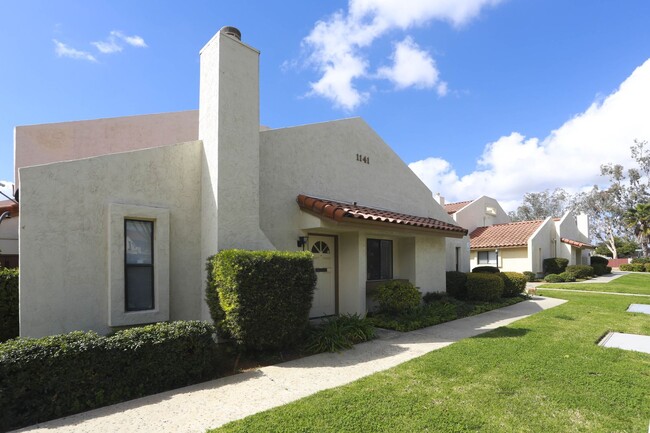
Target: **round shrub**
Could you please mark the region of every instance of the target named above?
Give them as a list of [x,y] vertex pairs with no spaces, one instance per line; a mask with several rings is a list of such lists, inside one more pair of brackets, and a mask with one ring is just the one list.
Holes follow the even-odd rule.
[[600,264],[604,266],[607,266],[609,262],[609,261],[606,257],[598,256],[592,256],[590,259],[590,263],[592,266],[596,264]]
[[650,263],[646,263],[644,266],[645,270],[645,272],[650,272]]
[[561,279],[562,277],[563,282],[575,282],[576,280],[576,275],[570,272],[566,271],[558,275]]
[[564,282],[564,280],[562,276],[559,275],[561,274],[549,274],[544,277],[544,281],[550,283],[560,283]]
[[468,299],[478,301],[493,301],[498,299],[502,296],[504,289],[504,282],[498,275],[487,273],[470,273],[467,277],[466,287]]
[[611,274],[612,270],[612,267],[608,266],[606,266],[605,270],[605,274]]
[[594,275],[598,276],[602,275],[606,273],[606,265],[605,265],[601,263],[592,263],[591,267],[593,268]]
[[626,272],[634,270],[632,264],[622,264],[619,266],[619,270],[622,271],[626,271]]
[[417,288],[409,282],[395,280],[385,283],[378,287],[376,297],[381,311],[385,312],[398,314],[406,312],[419,306],[421,301],[421,295]]
[[462,300],[467,298],[466,284],[467,278],[467,274],[462,272],[452,271],[446,273],[446,291],[448,295],[457,299]]
[[645,264],[650,263],[650,258],[644,257],[636,257],[638,258],[633,258],[631,261],[632,264]]
[[631,266],[631,271],[636,272],[645,272],[645,264],[641,263],[632,263]]
[[591,266],[587,265],[570,265],[572,266],[567,266],[566,271],[567,272],[575,275],[576,279],[586,279],[590,278],[594,276],[594,270]]
[[555,257],[556,258],[548,258],[543,260],[543,269],[545,274],[559,274],[565,271],[569,261],[568,259]]
[[497,268],[499,267],[489,266],[478,266],[473,268],[471,272],[476,273],[490,273],[495,274],[493,273],[498,273],[501,271]]
[[528,271],[524,271],[523,274],[526,278],[528,282],[532,282],[535,281],[536,277],[536,275],[534,272]]
[[516,272],[502,272],[498,274],[502,279],[504,283],[503,297],[514,297],[519,295],[523,293],[526,287],[527,278],[524,274]]

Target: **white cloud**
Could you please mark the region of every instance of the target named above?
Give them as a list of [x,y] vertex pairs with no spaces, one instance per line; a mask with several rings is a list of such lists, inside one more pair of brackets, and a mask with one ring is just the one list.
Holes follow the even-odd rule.
[[106,54],[121,52],[124,48],[123,43],[134,47],[144,48],[148,47],[143,38],[137,35],[130,36],[126,35],[120,31],[112,30],[105,41],[99,41],[91,42],[101,53]]
[[434,86],[438,80],[439,73],[437,69],[434,61],[426,51],[420,49],[411,37],[406,37],[404,40],[395,44],[395,50],[392,56],[393,64],[391,67],[383,67],[379,69],[377,73],[379,77],[385,78],[393,82],[398,90],[410,87],[421,88],[430,88]]
[[[303,46],[309,51],[309,61],[321,74],[317,81],[311,83],[311,94],[324,97],[332,101],[335,105],[348,110],[356,108],[368,98],[368,93],[359,90],[355,82],[360,79],[387,78],[394,82],[398,89],[414,86],[429,88],[434,87],[439,75],[432,57],[418,47],[410,37],[397,44],[393,59],[395,63],[392,68],[382,68],[374,76],[369,71],[369,65],[365,53],[376,39],[395,29],[404,30],[425,25],[434,20],[445,21],[455,26],[461,26],[477,16],[484,7],[498,4],[502,0],[425,0],[411,1],[389,0],[349,0],[347,12],[339,11],[333,14],[326,20],[317,22],[311,32],[303,41]],[[403,59],[410,58],[416,59],[418,69],[412,72],[406,68]],[[440,83],[436,88],[439,95],[444,96],[447,92],[447,83]]]
[[78,50],[71,47],[55,39],[53,39],[55,46],[55,52],[58,57],[66,57],[76,59],[80,59],[89,61],[93,62],[97,62],[97,59],[91,54],[87,52]]
[[650,111],[650,58],[629,76],[616,91],[605,98],[600,98],[584,111],[566,122],[543,139],[527,138],[516,132],[512,133],[486,145],[477,163],[477,169],[470,174],[459,176],[449,162],[436,158],[429,158],[409,164],[413,171],[435,192],[439,192],[450,201],[473,199],[482,195],[488,195],[514,207],[526,192],[534,192],[561,187],[574,192],[605,181],[600,175],[600,165],[608,162],[619,163],[629,167],[631,162],[629,149],[635,139],[650,140],[650,123],[647,118]]

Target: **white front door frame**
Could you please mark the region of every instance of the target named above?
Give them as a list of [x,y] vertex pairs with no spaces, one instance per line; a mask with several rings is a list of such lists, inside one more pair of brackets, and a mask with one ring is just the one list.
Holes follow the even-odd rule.
[[[338,272],[338,235],[308,233],[308,248],[314,255],[314,266],[318,278],[317,285],[314,294],[314,299],[310,313],[310,318],[315,318],[335,315],[339,314]],[[328,249],[327,253],[320,252],[323,245],[327,245]]]

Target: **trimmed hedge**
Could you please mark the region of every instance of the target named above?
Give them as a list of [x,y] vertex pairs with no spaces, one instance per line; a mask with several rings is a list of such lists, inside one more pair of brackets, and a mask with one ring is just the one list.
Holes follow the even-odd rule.
[[631,263],[627,264],[621,264],[618,268],[622,271],[641,272],[645,272],[645,265],[641,263]]
[[498,267],[492,266],[476,266],[478,267],[474,267],[471,271],[473,273],[492,273],[490,274],[500,273],[500,271]]
[[556,258],[548,258],[543,260],[543,270],[545,274],[559,274],[565,271],[569,261],[568,259],[555,257]]
[[544,282],[553,283],[560,283],[565,282],[564,278],[559,274],[549,274],[544,277]]
[[575,274],[568,271],[566,271],[558,275],[562,280],[564,282],[575,282],[576,280],[576,276]]
[[421,304],[421,294],[415,286],[409,282],[394,280],[385,283],[378,287],[376,298],[379,304],[380,311],[388,313],[399,314],[404,313],[417,307]]
[[19,273],[18,269],[0,268],[0,343],[12,338],[18,337],[19,333],[19,294],[18,287]]
[[650,258],[646,257],[636,257],[638,258],[633,258],[631,261],[632,264],[645,264],[650,263]]
[[504,282],[498,275],[486,273],[470,273],[467,277],[466,287],[468,299],[480,301],[492,301],[501,297],[504,290]]
[[528,271],[524,271],[523,274],[526,278],[528,282],[532,282],[535,281],[536,277],[536,275],[534,272]]
[[645,265],[644,263],[645,272],[650,272],[650,263],[646,263]]
[[462,272],[454,271],[447,271],[446,274],[446,291],[448,295],[457,299],[462,300],[467,299],[467,291],[465,286],[467,279],[467,274]]
[[595,276],[600,276],[606,274],[606,265],[605,265],[601,263],[593,263],[592,265],[591,263],[591,267]]
[[523,293],[526,287],[527,279],[525,275],[521,273],[515,272],[502,272],[496,275],[502,278],[504,283],[504,287],[502,297],[514,297],[519,295]]
[[226,330],[240,348],[257,350],[290,348],[299,344],[307,329],[310,309],[317,278],[313,266],[313,255],[309,252],[250,251],[232,249],[222,251],[212,257],[208,269],[212,271],[208,281],[206,299],[209,304],[212,316],[218,327]]
[[214,327],[204,322],[175,322],[156,324],[119,331],[112,336],[104,337],[92,332],[75,332],[36,339],[14,339],[0,345],[0,431],[4,431],[183,386],[214,378],[219,370],[218,349],[212,338]]
[[607,266],[609,262],[609,261],[606,257],[598,256],[591,256],[590,259],[590,263],[592,266],[596,264],[600,264],[604,266]]
[[594,276],[594,270],[591,266],[587,265],[572,265],[566,267],[566,272],[573,274],[578,279],[586,279],[590,278]]

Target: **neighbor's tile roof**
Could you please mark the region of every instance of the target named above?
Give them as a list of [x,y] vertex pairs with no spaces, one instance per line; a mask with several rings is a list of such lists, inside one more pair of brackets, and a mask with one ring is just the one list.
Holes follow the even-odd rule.
[[560,238],[561,242],[580,248],[595,249],[596,247],[590,244],[570,239],[566,238]]
[[19,205],[9,200],[2,200],[4,201],[0,201],[0,215],[6,211],[8,211],[11,213],[11,217],[17,217],[19,214]]
[[468,201],[466,201],[451,203],[445,204],[444,207],[445,210],[448,214],[452,214],[456,212],[472,202],[472,200]]
[[331,219],[339,222],[355,220],[380,222],[401,225],[467,234],[467,230],[458,226],[431,218],[417,216],[369,207],[326,199],[317,198],[301,194],[297,196],[297,201],[300,208]]
[[525,221],[502,224],[497,224],[492,226],[476,228],[470,235],[470,249],[527,246],[528,240],[544,221],[542,220],[536,220],[532,221]]

